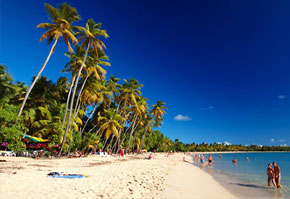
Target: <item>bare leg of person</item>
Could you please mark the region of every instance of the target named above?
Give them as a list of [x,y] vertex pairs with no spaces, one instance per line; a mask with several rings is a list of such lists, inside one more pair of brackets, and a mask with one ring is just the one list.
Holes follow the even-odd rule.
[[[273,176],[272,181],[272,182],[275,188],[277,186],[275,180]],[[268,182],[269,184],[270,184],[270,182]],[[269,185],[269,186],[270,186],[270,185]]]
[[281,183],[280,185],[281,176],[277,178],[277,188],[282,188]]

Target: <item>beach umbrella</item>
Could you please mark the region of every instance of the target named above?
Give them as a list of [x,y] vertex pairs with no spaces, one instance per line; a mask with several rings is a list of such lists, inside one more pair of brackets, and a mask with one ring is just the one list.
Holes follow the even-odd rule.
[[49,142],[49,140],[47,139],[38,138],[33,136],[27,135],[26,136],[25,134],[24,139],[28,139],[34,142]]

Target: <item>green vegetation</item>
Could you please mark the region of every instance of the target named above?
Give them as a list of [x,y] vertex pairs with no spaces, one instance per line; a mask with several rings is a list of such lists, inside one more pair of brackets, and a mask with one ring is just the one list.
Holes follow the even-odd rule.
[[[104,50],[106,46],[101,39],[109,37],[105,30],[101,29],[101,23],[95,23],[93,19],[89,19],[84,27],[71,25],[75,22],[81,20],[77,10],[64,2],[58,8],[48,4],[44,4],[51,22],[38,24],[37,28],[46,29],[40,40],[48,39],[48,44],[52,44],[50,51],[38,74],[32,80],[32,85],[28,89],[24,83],[13,83],[13,79],[9,75],[4,66],[0,68],[1,75],[0,90],[1,88],[0,101],[1,126],[0,143],[8,143],[5,148],[18,152],[26,149],[22,139],[25,135],[29,135],[50,140],[49,147],[59,146],[58,151],[59,156],[80,150],[84,152],[100,149],[111,150],[117,153],[121,147],[125,147],[129,151],[137,151],[143,147],[149,150],[156,149],[163,144],[157,142],[157,138],[165,136],[157,130],[151,135],[152,127],[159,127],[162,122],[165,107],[163,102],[159,101],[150,109],[146,99],[141,92],[142,85],[136,79],[124,80],[122,84],[119,78],[112,76],[107,80],[105,67],[110,66],[109,59]],[[61,70],[72,75],[70,80],[61,76],[56,83],[41,75],[51,56],[54,52],[59,39],[63,39],[68,48],[68,52],[64,55],[68,57],[68,62]]]
[[[248,150],[263,151],[278,150],[289,151],[289,147],[265,147],[233,145],[228,146],[216,144],[184,144],[176,139],[174,142],[156,129],[161,126],[166,108],[165,103],[159,100],[155,105],[148,106],[147,100],[141,93],[142,85],[136,79],[122,80],[113,76],[107,79],[105,66],[110,66],[109,59],[104,50],[106,46],[101,39],[109,38],[107,32],[101,28],[101,23],[95,23],[93,19],[89,19],[84,27],[72,26],[74,22],[79,21],[80,17],[76,9],[63,2],[58,8],[45,4],[51,23],[41,23],[36,27],[46,29],[40,40],[48,39],[48,44],[53,43],[46,59],[38,74],[32,79],[32,83],[29,88],[23,83],[17,82],[15,83],[5,67],[0,64],[0,139],[1,147],[16,152],[24,151],[26,147],[22,139],[26,134],[49,140],[48,146],[52,151],[58,146],[57,151],[59,156],[80,150],[86,153],[97,149],[110,150],[117,153],[122,147],[128,151],[140,151],[144,149],[151,151],[243,151]],[[60,76],[56,83],[41,75],[51,56],[54,52],[59,39],[63,39],[68,48],[68,52],[64,54],[68,59],[67,64],[60,71],[70,74],[71,80]]]

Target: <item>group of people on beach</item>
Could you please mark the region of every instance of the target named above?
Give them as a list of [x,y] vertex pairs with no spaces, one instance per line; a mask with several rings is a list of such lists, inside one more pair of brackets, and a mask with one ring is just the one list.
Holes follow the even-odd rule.
[[[282,188],[282,186],[280,182],[281,180],[281,170],[279,166],[278,166],[276,162],[271,163],[268,164],[267,172],[268,180],[268,186],[271,186],[271,182],[273,183],[274,187],[278,188]],[[206,160],[204,155],[202,154],[195,154],[194,156],[194,160],[197,161],[199,160],[201,164],[202,169],[205,165]],[[208,165],[211,166],[212,166],[213,160],[213,158],[211,154],[209,154],[208,159]],[[237,160],[235,157],[232,161],[232,163],[236,165],[237,164]],[[249,161],[249,157],[246,157],[246,161]],[[222,159],[222,155],[220,155],[219,158]],[[256,158],[255,159],[256,161]]]
[[[205,165],[206,160],[204,155],[200,154],[199,153],[199,158],[197,153],[196,155],[195,153],[194,160],[197,161],[198,161],[198,158],[201,164],[202,169]],[[208,165],[211,166],[212,166],[213,160],[213,158],[211,154],[210,154],[207,160],[208,161]]]
[[[272,164],[270,163],[269,162],[267,170],[268,182],[268,186],[271,186],[271,180],[273,184],[273,186],[278,188],[282,188],[281,183],[280,185],[281,177],[281,171],[280,167],[275,163],[277,162],[273,162]],[[272,166],[273,165],[273,168]]]

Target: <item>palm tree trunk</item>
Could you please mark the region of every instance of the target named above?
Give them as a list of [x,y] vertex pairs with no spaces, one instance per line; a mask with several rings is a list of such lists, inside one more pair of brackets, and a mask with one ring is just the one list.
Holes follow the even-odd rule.
[[82,103],[81,103],[77,106],[79,107],[74,107],[77,108],[77,111],[75,111],[73,119],[74,118],[75,119],[76,118],[79,111],[81,107]]
[[103,150],[104,150],[106,144],[108,139],[106,137],[105,140],[103,143],[102,151]]
[[80,101],[80,97],[85,85],[87,80],[89,76],[87,76],[84,81],[81,88],[76,102],[74,114],[76,114],[76,108],[77,108]]
[[75,75],[72,77],[70,89],[68,94],[67,99],[66,105],[65,112],[63,120],[62,127],[63,129],[66,119],[66,117],[69,104],[71,92],[74,84],[75,78],[76,76]]
[[90,133],[93,129],[97,127],[97,124],[95,125],[90,129],[88,133]]
[[74,99],[74,98],[76,94],[77,86],[79,78],[85,63],[88,53],[90,45],[91,42],[89,42],[87,47],[85,55],[80,69],[79,70],[78,75],[76,80],[76,84],[75,84],[73,93],[72,98],[70,104],[70,110],[68,119],[65,133],[63,139],[63,140],[60,151],[59,152],[58,156],[62,155],[61,154],[66,140],[67,134],[70,124],[71,117],[73,109]]
[[87,120],[86,121],[84,126],[81,132],[81,136],[82,134],[85,129],[85,127],[86,127],[88,122],[94,113],[97,107],[97,106],[96,104],[93,110],[90,114]]
[[[138,123],[133,131],[134,132],[136,133],[133,133],[134,135],[133,143],[132,150],[134,154],[134,145],[136,140],[137,134],[137,132],[135,131],[139,125],[139,123]],[[130,148],[129,147],[129,149],[130,149]]]
[[128,146],[126,148],[126,152],[128,150],[131,142],[132,136],[136,121],[138,116],[135,116],[133,121],[133,125],[130,133],[129,141],[128,142]]
[[[69,147],[68,151],[67,156],[69,156],[71,151],[72,141],[73,137],[72,139],[71,137]],[[73,136],[73,132],[72,130],[72,134]]]
[[151,120],[146,127],[146,128],[143,135],[142,134],[142,139],[140,145],[139,150],[142,151],[142,149],[144,141],[145,136],[148,130],[150,124],[152,120]]
[[112,148],[112,152],[113,150],[116,154],[117,152],[117,150],[115,150],[117,145],[118,145],[119,139],[120,141],[120,137],[119,135],[115,142]]
[[25,137],[27,133],[27,131],[25,131],[23,137],[21,138],[25,138]]
[[33,81],[33,82],[29,88],[25,96],[17,116],[15,123],[17,123],[17,120],[18,118],[22,113],[24,107],[29,95],[33,88],[35,84],[39,78],[42,72],[46,66],[51,56],[51,55],[53,52],[58,41],[58,38],[56,38],[54,43],[51,48],[49,53],[42,67]]
[[134,146],[136,141],[137,133],[136,131],[135,133],[133,143],[132,150],[134,155],[134,150],[135,146]]
[[120,106],[121,102],[121,100],[120,100],[117,107],[117,111],[119,111]]
[[[94,135],[98,135],[98,134],[101,129],[100,128],[96,130],[96,134]],[[103,130],[102,135],[104,132]]]
[[113,134],[110,142],[108,146],[109,147],[113,148],[111,146],[114,138],[115,136],[115,134]]
[[121,133],[121,129],[119,129],[118,134],[118,136],[112,148],[112,150],[114,150],[116,146],[120,139]]

